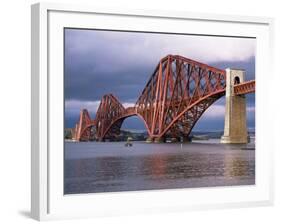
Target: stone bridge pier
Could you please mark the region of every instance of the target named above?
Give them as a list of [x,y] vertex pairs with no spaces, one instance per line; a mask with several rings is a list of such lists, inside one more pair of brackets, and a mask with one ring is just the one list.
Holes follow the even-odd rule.
[[247,143],[248,141],[247,121],[246,118],[246,99],[245,95],[234,95],[234,85],[244,82],[245,76],[245,70],[231,69],[227,68],[226,71],[226,88],[225,99],[226,97],[225,114],[224,134],[221,138],[221,143],[227,143],[225,144],[235,143],[239,144]]

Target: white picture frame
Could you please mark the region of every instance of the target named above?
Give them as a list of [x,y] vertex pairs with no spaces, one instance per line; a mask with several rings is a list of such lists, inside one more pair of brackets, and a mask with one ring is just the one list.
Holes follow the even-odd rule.
[[[264,131],[271,121],[269,103],[265,95],[259,92],[270,92],[270,81],[261,74],[268,73],[273,74],[271,65],[273,44],[273,19],[269,18],[206,14],[198,13],[113,9],[102,9],[90,6],[39,3],[32,6],[32,142],[31,153],[32,157],[31,172],[32,181],[31,186],[31,214],[34,219],[41,220],[122,215],[130,214],[175,211],[185,211],[191,209],[197,209],[269,205],[273,204],[273,147],[270,134]],[[63,122],[63,65],[63,48],[62,27],[96,28],[126,30],[157,31],[165,32],[170,31],[177,33],[181,28],[183,33],[187,32],[185,25],[189,26],[189,33],[194,33],[231,36],[252,36],[257,38],[256,67],[256,106],[257,110],[256,115],[256,184],[252,186],[204,188],[150,191],[72,195],[63,195],[63,180],[62,176],[63,152],[62,142],[63,130],[61,126]]]

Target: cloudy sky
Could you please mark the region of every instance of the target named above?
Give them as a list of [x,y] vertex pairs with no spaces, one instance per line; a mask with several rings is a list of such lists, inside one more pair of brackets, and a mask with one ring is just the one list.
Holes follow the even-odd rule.
[[[65,123],[66,127],[74,127],[79,117],[80,108],[87,108],[94,119],[101,98],[104,94],[113,93],[122,102],[124,106],[133,106],[160,59],[168,54],[177,54],[223,69],[228,67],[246,69],[246,80],[254,79],[255,75],[255,51],[256,43],[255,39],[247,38],[218,37],[191,35],[160,34],[156,33],[126,32],[93,30],[71,29],[65,29]],[[194,128],[194,130],[223,130],[224,116],[224,96],[210,107],[203,115]],[[254,128],[255,106],[254,93],[247,95],[247,113],[248,127]],[[122,128],[144,130],[144,126],[139,118],[132,117],[125,120]]]

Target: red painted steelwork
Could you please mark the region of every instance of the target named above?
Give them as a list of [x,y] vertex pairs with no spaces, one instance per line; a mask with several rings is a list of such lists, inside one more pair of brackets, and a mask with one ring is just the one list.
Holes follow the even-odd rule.
[[234,94],[237,95],[241,95],[250,93],[255,92],[255,80],[251,80],[251,81],[244,82],[240,84],[235,85],[234,88]]
[[[161,59],[142,92],[134,107],[129,107],[125,109],[121,103],[111,94],[103,96],[98,109],[95,120],[91,120],[88,112],[84,109],[80,114],[80,118],[75,130],[74,139],[80,141],[89,140],[92,133],[97,140],[112,139],[119,135],[121,126],[125,118],[136,115],[144,121],[149,137],[157,140],[167,137],[188,137],[194,125],[208,107],[225,94],[226,74],[224,70],[218,69],[196,61],[177,55],[169,55]],[[246,94],[255,90],[255,82],[251,81],[235,85],[234,90],[236,95]]]
[[90,116],[87,110],[88,109],[83,109],[80,113],[79,121],[76,125],[74,130],[73,139],[80,141],[87,141],[90,139],[91,133],[91,127],[96,125],[96,124],[95,120],[91,120]]

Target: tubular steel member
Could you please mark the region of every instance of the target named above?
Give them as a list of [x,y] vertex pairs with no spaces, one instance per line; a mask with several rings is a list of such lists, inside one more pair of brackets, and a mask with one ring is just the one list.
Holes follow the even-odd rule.
[[[147,142],[163,142],[166,138],[181,139],[189,139],[189,135],[192,129],[205,110],[217,100],[225,94],[226,80],[226,75],[225,70],[218,69],[196,61],[177,55],[169,55],[161,59],[138,99],[134,107],[130,107],[125,109],[115,96],[108,94],[103,96],[98,109],[95,120],[91,120],[89,114],[84,111],[80,116],[80,119],[75,130],[75,139],[80,140],[87,139],[89,134],[89,128],[95,125],[96,130],[95,137],[101,141],[105,139],[113,139],[119,134],[122,123],[128,117],[136,115],[144,121],[148,134]],[[234,86],[235,95],[240,95],[254,91],[255,85],[254,81],[238,84]]]
[[[98,109],[96,116],[96,135],[99,140],[100,141],[104,140],[105,137],[108,138],[112,139],[113,138],[120,133],[120,128],[122,124],[123,120],[121,119],[115,122],[114,122],[116,118],[120,118],[125,112],[126,111],[122,104],[120,103],[116,97],[111,94],[108,94],[103,96]],[[110,129],[108,128],[111,127]]]
[[[88,112],[85,108],[81,111],[79,121],[77,125],[76,124],[74,139],[78,141],[86,141],[90,139],[90,132],[92,127],[95,126],[96,132],[94,138],[100,141],[103,141],[105,137],[109,138],[113,138],[119,134],[121,125],[123,121],[114,122],[115,118],[120,118],[124,114],[126,110],[116,97],[111,94],[103,96],[98,108],[95,120],[91,120]],[[109,131],[108,127],[112,127]]]
[[95,126],[95,120],[91,120],[90,116],[87,110],[88,109],[83,109],[80,113],[78,124],[76,124],[74,133],[73,134],[72,139],[78,141],[88,141],[90,140],[91,132],[91,127]]
[[181,136],[186,137],[189,135],[192,128],[205,110],[214,102],[224,94],[225,84],[225,71],[179,56],[168,55],[160,61],[157,67],[145,87],[136,103],[137,112],[142,116],[148,125],[150,133],[150,139],[162,140],[162,137],[167,136],[174,138]]

